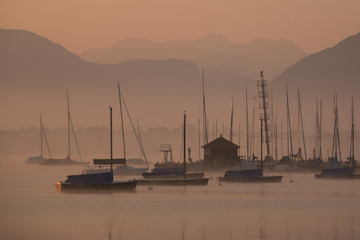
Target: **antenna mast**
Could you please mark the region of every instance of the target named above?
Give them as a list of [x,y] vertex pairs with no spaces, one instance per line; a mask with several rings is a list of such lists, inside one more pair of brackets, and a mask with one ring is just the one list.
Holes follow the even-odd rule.
[[208,136],[207,125],[206,108],[205,94],[204,89],[205,84],[204,81],[204,68],[202,68],[202,82],[203,98],[203,116],[204,132],[204,144],[208,144]]
[[265,138],[267,154],[266,158],[270,158],[270,142],[269,115],[268,110],[269,106],[268,97],[267,82],[263,77],[263,71],[260,71],[260,80],[258,80],[258,85],[257,83],[258,89],[258,96],[260,99],[260,106],[263,110],[263,116],[260,116],[261,119],[263,119],[264,123]]

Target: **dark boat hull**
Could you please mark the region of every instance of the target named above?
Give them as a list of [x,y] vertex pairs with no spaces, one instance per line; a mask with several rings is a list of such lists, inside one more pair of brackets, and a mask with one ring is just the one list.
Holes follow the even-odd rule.
[[315,178],[320,179],[360,179],[360,174],[343,174],[345,175],[339,174],[330,175],[324,174],[315,174]]
[[138,180],[138,184],[141,185],[160,185],[179,186],[206,186],[208,183],[209,178],[196,178],[198,179],[192,178],[178,178],[176,179],[142,179]]
[[63,182],[58,182],[54,185],[58,191],[110,191],[134,191],[137,185],[137,181],[136,180],[132,180],[130,181],[115,181],[111,183],[97,184],[74,184]]
[[258,177],[247,177],[237,178],[223,177],[219,177],[219,181],[222,182],[242,183],[280,183],[282,180],[282,176],[260,176]]

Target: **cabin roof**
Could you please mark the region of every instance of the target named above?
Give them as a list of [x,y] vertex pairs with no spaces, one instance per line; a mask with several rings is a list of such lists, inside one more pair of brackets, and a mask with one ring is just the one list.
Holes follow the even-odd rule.
[[203,145],[202,148],[228,148],[226,149],[232,148],[230,149],[236,148],[236,149],[241,147],[239,146],[220,136],[220,137],[212,141],[207,144]]

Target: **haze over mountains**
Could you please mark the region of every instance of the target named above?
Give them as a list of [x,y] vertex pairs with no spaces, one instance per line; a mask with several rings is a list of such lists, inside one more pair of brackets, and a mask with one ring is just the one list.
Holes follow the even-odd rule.
[[[120,83],[129,108],[134,117],[138,117],[144,128],[162,126],[174,127],[180,125],[183,109],[192,116],[190,122],[195,125],[201,114],[201,66],[194,61],[179,59],[159,59],[166,51],[158,52],[157,59],[140,59],[111,64],[100,64],[87,61],[69,52],[61,46],[31,32],[20,30],[0,30],[0,62],[1,106],[2,112],[6,118],[1,118],[1,125],[4,129],[37,124],[39,113],[43,113],[49,127],[64,126],[66,122],[66,105],[65,90],[69,88],[72,112],[78,126],[107,125],[107,105],[118,105],[116,82]],[[258,78],[258,72],[251,77],[244,77],[254,70],[249,67],[241,68],[250,62],[249,58],[233,54],[235,45],[239,51],[255,53],[255,46],[262,50],[252,59],[260,58],[262,53],[267,53],[264,59],[272,60],[273,63],[284,62],[281,56],[297,59],[301,54],[285,53],[289,46],[293,49],[298,49],[285,40],[273,42],[266,40],[256,40],[249,44],[234,44],[220,36],[211,35],[194,42],[181,41],[167,42],[169,46],[182,45],[193,51],[169,48],[168,54],[180,53],[199,59],[216,45],[223,46],[211,55],[204,55],[203,61],[214,61],[213,70],[205,69],[206,90],[208,114],[210,121],[218,120],[228,125],[231,103],[231,96],[234,96],[236,122],[241,121],[244,127],[244,113],[245,105],[244,86],[248,83],[250,103],[252,96],[256,96],[256,84],[254,80]],[[360,65],[359,54],[359,33],[346,39],[335,46],[306,57],[297,62],[286,62],[291,66],[273,81],[274,101],[280,116],[285,98],[284,90],[285,86],[284,81],[288,80],[290,96],[295,98],[296,85],[301,87],[303,99],[303,112],[314,114],[316,98],[323,97],[329,104],[334,92],[345,95],[344,100],[346,107],[343,111],[348,115],[349,95],[355,95],[355,102],[359,86],[359,72],[356,68]],[[274,53],[277,44],[279,49],[283,42],[282,55]],[[236,62],[239,62],[239,74],[233,73],[231,69],[236,67]],[[268,66],[264,66],[265,78],[270,80]],[[307,117],[309,128],[313,125],[313,115]],[[138,53],[134,53],[133,60],[143,54],[138,48]],[[124,56],[130,57],[130,50],[124,51]],[[295,112],[295,103],[292,99],[292,112]],[[325,109],[331,114],[331,103]],[[329,127],[333,118],[329,117]],[[270,50],[264,48],[267,43]],[[224,67],[220,67],[219,61]]]
[[343,96],[358,96],[360,89],[360,75],[359,71],[360,63],[360,33],[358,33],[345,39],[334,46],[323,50],[317,53],[312,54],[304,58],[287,69],[279,76],[272,81],[273,88],[280,88],[286,80],[289,84],[289,87],[301,86],[302,92],[308,96],[313,96],[322,97],[336,93]]
[[274,41],[262,38],[255,39],[250,43],[234,43],[220,35],[210,34],[202,38],[193,41],[183,40],[172,40],[164,42],[156,42],[144,39],[126,39],[118,42],[109,48],[89,50],[79,55],[88,61],[100,63],[111,63],[113,64],[125,61],[137,59],[167,59],[172,58],[189,60],[199,65],[205,66],[207,70],[214,70],[227,72],[249,78],[253,78],[258,75],[259,68],[265,68],[269,79],[277,76],[285,69],[302,58],[307,54],[289,40],[281,39]]

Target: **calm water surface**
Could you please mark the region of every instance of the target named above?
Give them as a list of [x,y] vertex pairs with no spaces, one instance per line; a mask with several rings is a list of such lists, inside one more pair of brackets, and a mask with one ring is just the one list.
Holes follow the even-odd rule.
[[206,187],[154,187],[152,191],[145,186],[138,186],[135,193],[94,194],[70,194],[56,192],[54,185],[56,181],[65,179],[66,175],[81,173],[81,167],[56,167],[29,165],[19,161],[15,164],[2,160],[0,170],[0,239],[122,239],[237,239],[360,239],[360,181],[334,180],[315,180],[313,174],[292,174],[294,183],[290,183],[288,173],[281,184],[227,184],[219,185],[215,179],[220,174],[211,174],[212,179]]

